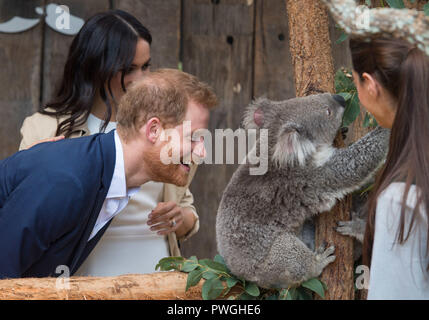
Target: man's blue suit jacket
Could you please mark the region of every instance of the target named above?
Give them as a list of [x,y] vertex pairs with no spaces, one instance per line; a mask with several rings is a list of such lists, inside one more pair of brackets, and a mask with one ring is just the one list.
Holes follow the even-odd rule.
[[116,156],[113,130],[107,134],[100,134],[79,138],[62,140],[57,142],[42,143],[27,150],[21,151],[0,162],[0,278],[33,277],[55,276],[57,266],[66,265],[72,274],[78,269],[103,234],[110,222],[88,242],[90,236],[110,186],[115,165]]

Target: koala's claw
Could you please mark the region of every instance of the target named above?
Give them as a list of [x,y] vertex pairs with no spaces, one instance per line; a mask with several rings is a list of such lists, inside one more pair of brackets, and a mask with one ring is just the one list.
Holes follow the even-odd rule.
[[[329,260],[329,263],[326,264],[326,265],[333,261],[335,260],[335,256],[332,256],[332,255],[335,251],[335,246],[332,246],[328,247],[325,251],[324,246],[319,247],[316,254],[316,259],[320,262],[324,261]],[[334,257],[334,259],[331,258]]]
[[340,221],[337,223],[338,227],[337,226],[336,231],[343,235],[349,236],[353,236],[353,222],[351,221]]
[[318,255],[323,254],[323,252],[324,252],[327,245],[327,242],[325,241],[317,248],[316,253]]
[[345,236],[350,236],[355,238],[361,242],[363,242],[364,235],[365,229],[365,221],[362,219],[358,218],[356,214],[352,213],[352,220],[348,221],[341,221],[337,222],[337,227],[335,230],[341,234]]
[[332,254],[335,252],[335,246],[331,246],[324,250],[325,246],[324,244],[317,249],[316,254],[316,265],[315,274],[312,276],[316,277],[319,276],[325,267],[331,263],[336,259],[336,256]]

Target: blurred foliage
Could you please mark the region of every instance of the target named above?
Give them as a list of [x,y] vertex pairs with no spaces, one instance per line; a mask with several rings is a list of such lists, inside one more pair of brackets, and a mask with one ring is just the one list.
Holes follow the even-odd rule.
[[[342,127],[347,127],[354,122],[357,118],[361,111],[360,102],[358,96],[357,90],[353,80],[352,72],[344,68],[340,68],[337,72],[335,76],[335,87],[336,93],[342,96],[346,101],[346,106],[343,117],[343,122]],[[373,127],[377,126],[377,123],[373,116],[366,112],[363,125],[365,128],[369,127]]]

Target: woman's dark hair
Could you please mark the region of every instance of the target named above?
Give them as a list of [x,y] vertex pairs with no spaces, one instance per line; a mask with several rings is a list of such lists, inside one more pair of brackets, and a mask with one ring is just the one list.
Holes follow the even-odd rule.
[[[388,155],[384,166],[378,175],[368,203],[368,217],[364,240],[363,255],[363,263],[369,266],[371,261],[374,234],[377,200],[380,194],[393,182],[405,182],[405,189],[401,202],[402,206],[397,237],[398,243],[403,244],[409,237],[420,213],[420,207],[429,219],[429,59],[424,53],[414,46],[403,40],[384,38],[375,38],[370,41],[359,39],[351,39],[350,45],[353,67],[362,79],[363,72],[371,74],[390,94],[394,99],[396,113],[391,132]],[[411,209],[412,213],[411,220],[406,219],[407,209],[406,202],[410,188],[413,183],[416,187],[417,205]],[[405,230],[406,221],[410,221],[409,228]],[[429,236],[427,242],[427,249],[429,249]]]
[[[115,100],[111,88],[111,79],[117,72],[121,72],[121,82],[122,88],[125,92],[124,75],[131,67],[135,54],[137,42],[140,37],[151,45],[152,39],[150,32],[134,17],[129,13],[119,10],[113,10],[93,15],[84,25],[74,39],[71,45],[65,66],[62,80],[58,91],[53,100],[40,108],[39,112],[47,115],[62,116],[66,115],[67,119],[58,124],[56,135],[64,134],[67,138],[74,132],[74,128],[85,123],[89,115],[97,92],[106,105],[104,121],[100,131],[104,131],[112,115],[112,106],[108,98],[115,104]],[[56,110],[48,112],[47,107]]]

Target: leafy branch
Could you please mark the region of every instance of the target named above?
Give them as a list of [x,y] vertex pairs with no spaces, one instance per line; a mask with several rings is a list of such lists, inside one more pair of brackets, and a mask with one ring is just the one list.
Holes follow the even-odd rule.
[[190,288],[197,285],[201,279],[205,279],[202,289],[202,297],[204,300],[223,299],[229,294],[227,299],[232,300],[295,300],[311,300],[313,291],[324,299],[324,294],[327,288],[323,282],[316,278],[311,279],[303,283],[298,287],[283,288],[277,289],[268,289],[260,288],[254,283],[233,275],[226,265],[224,260],[220,255],[216,255],[214,260],[206,259],[198,260],[196,256],[193,256],[188,259],[181,257],[167,257],[160,260],[156,267],[156,270],[166,271],[175,270],[186,273],[188,273],[186,291]]

